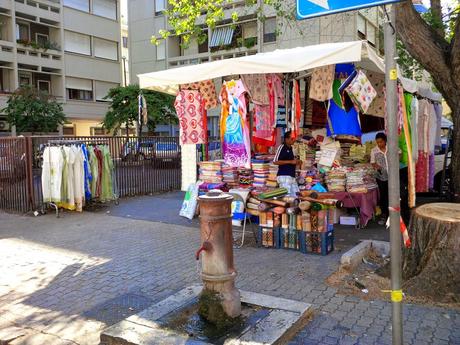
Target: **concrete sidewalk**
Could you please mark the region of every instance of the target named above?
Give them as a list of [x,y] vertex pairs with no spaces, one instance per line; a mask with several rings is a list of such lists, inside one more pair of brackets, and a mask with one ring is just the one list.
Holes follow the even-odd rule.
[[[109,212],[64,213],[58,220],[52,214],[35,218],[0,214],[0,273],[0,330],[25,334],[10,343],[14,345],[98,344],[100,331],[105,327],[141,310],[153,303],[188,285],[199,282],[194,254],[199,245],[199,235],[197,227],[178,225],[174,223],[131,219],[135,217],[118,216],[114,206]],[[296,338],[291,344],[391,344],[390,316],[391,304],[381,301],[363,301],[358,298],[339,295],[335,289],[325,285],[324,280],[339,266],[340,252],[335,252],[325,257],[306,255],[292,251],[251,248],[236,250],[235,257],[238,271],[237,286],[243,289],[311,303],[316,310],[316,317]],[[405,307],[405,344],[460,344],[460,312],[450,309],[411,305]],[[162,211],[154,207],[138,216],[151,217],[163,217]],[[154,202],[175,204],[166,195]],[[346,239],[343,248],[350,246]],[[127,208],[131,216],[137,214]]]

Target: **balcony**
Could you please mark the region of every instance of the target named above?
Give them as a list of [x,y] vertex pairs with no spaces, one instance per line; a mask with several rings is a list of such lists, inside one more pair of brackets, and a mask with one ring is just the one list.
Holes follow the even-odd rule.
[[32,45],[29,43],[18,41],[17,50],[17,55],[18,63],[29,65],[37,65],[45,68],[56,69],[63,69],[62,53],[61,51],[53,49],[40,48],[35,44]]
[[[56,26],[58,26],[61,21],[61,11],[60,4],[52,1],[42,0],[16,0],[16,16],[24,18],[29,18],[33,21],[40,23]],[[34,19],[30,18],[33,17]]]
[[14,45],[12,42],[0,40],[0,61],[8,62],[10,63],[14,62]]
[[0,0],[0,8],[3,9],[7,10],[11,10],[11,1],[9,0]]
[[168,59],[168,68],[181,67],[179,66],[198,64],[206,62],[239,57],[257,54],[257,47],[250,48],[240,47],[242,48],[231,49],[233,50],[222,51],[211,53],[204,53],[200,54],[183,56],[173,57]]
[[18,75],[18,81],[20,86],[29,85],[47,93],[55,98],[60,101],[64,100],[63,76],[51,73],[35,71],[24,69],[25,66],[19,66]]

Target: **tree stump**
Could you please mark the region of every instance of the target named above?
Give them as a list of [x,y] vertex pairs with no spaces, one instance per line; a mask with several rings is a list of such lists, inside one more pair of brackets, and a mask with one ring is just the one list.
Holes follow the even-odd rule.
[[435,203],[421,206],[413,213],[409,229],[412,244],[410,249],[404,249],[403,256],[403,269],[404,289],[409,295],[429,297],[435,302],[460,302],[460,204],[444,203]]

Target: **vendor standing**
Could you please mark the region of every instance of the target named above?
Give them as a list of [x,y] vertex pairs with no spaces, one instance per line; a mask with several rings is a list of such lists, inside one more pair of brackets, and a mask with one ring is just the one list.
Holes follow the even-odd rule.
[[277,177],[277,181],[280,188],[287,188],[289,196],[296,196],[299,191],[300,191],[296,181],[296,167],[301,163],[300,160],[295,159],[295,157],[292,146],[295,141],[291,136],[291,132],[289,131],[284,134],[284,143],[278,147],[273,163],[279,166]]
[[372,149],[371,153],[371,157],[370,161],[374,168],[377,172],[377,182],[379,189],[380,198],[379,205],[382,212],[382,217],[378,224],[384,224],[388,216],[389,199],[388,190],[388,177],[387,140],[387,136],[383,133],[377,133],[375,138],[377,146]]

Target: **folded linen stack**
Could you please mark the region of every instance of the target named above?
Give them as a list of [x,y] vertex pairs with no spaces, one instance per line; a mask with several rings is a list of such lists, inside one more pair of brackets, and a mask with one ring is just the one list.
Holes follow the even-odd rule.
[[347,170],[343,168],[335,168],[333,169],[327,173],[326,180],[328,191],[333,192],[341,192],[345,191],[346,184],[347,178]]
[[278,166],[272,163],[269,166],[269,174],[266,182],[266,186],[269,187],[277,188],[278,186],[277,180]]
[[257,188],[261,188],[265,187],[269,174],[269,165],[270,167],[269,161],[263,160],[252,160],[252,168],[254,176],[253,182],[253,186]]
[[199,163],[199,180],[208,183],[221,183],[223,179],[222,170],[222,162],[216,161],[205,161]]
[[377,188],[376,181],[374,175],[374,171],[371,166],[367,165],[358,166],[349,172],[347,174],[347,191],[361,193],[365,193],[369,190]]
[[231,188],[237,187],[239,184],[238,168],[223,164],[222,166],[223,182],[225,183]]
[[239,179],[239,186],[242,188],[247,188],[252,186],[253,180],[253,173],[251,169],[240,168],[238,171]]

